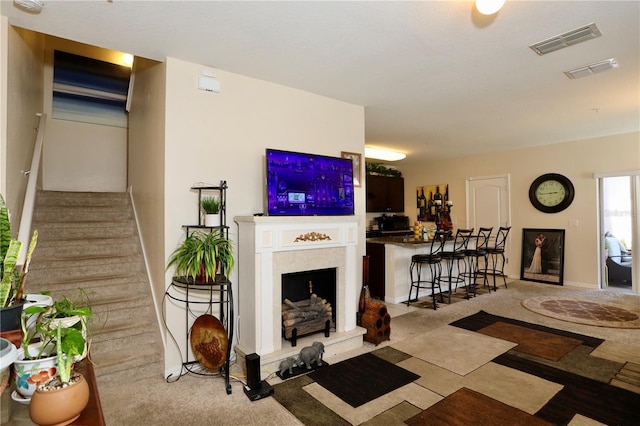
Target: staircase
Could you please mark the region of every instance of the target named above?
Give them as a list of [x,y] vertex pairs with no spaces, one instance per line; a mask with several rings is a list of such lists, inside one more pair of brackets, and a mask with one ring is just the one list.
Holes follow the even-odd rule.
[[24,290],[30,294],[48,290],[54,299],[62,295],[72,296],[84,292],[92,305],[94,317],[91,327],[92,342],[90,350],[95,372],[101,383],[119,384],[131,377],[141,378],[162,375],[164,370],[163,347],[130,198],[127,193],[95,193],[39,191],[36,198],[32,229],[39,232],[38,243],[33,255]]

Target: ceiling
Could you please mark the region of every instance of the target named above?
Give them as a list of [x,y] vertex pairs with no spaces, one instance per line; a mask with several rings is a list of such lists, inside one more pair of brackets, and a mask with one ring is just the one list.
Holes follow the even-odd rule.
[[[15,7],[12,1],[2,1],[1,10],[12,25],[160,61],[172,57],[285,85],[365,107],[366,145],[397,149],[408,154],[398,165],[640,131],[640,1],[508,1],[499,13],[488,18],[477,13],[472,1],[351,1],[277,1],[132,1],[128,0],[62,1],[45,0],[45,6],[40,14],[29,13]],[[529,45],[594,22],[603,36],[539,57]],[[563,71],[608,58],[616,58],[620,68],[574,80],[567,78]]]

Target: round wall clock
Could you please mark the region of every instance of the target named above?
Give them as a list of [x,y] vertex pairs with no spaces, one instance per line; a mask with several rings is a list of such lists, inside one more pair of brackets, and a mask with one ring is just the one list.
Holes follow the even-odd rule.
[[540,211],[546,213],[556,213],[565,210],[573,201],[575,192],[572,182],[565,176],[555,173],[549,173],[540,176],[534,180],[529,189],[529,198],[533,206]]

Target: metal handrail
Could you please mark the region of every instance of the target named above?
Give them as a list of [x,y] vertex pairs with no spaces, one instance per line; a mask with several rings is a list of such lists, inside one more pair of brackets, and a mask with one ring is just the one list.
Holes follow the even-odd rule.
[[[25,193],[24,201],[18,236],[18,240],[22,242],[23,247],[28,247],[31,239],[31,229],[36,193],[36,189],[40,167],[43,145],[44,133],[46,125],[47,117],[46,113],[36,113],[39,118],[36,129],[37,131],[30,171],[25,172],[29,176]],[[18,264],[24,264],[27,250],[23,249],[18,260]]]

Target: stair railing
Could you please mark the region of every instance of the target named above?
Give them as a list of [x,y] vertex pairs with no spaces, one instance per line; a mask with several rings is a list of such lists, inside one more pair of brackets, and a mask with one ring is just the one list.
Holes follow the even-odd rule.
[[[37,186],[43,147],[44,132],[46,127],[47,116],[44,112],[35,114],[39,117],[37,127],[33,130],[37,131],[30,170],[24,172],[28,177],[27,187],[26,188],[22,213],[18,235],[18,240],[22,242],[25,248],[29,246],[31,235],[31,229]],[[18,260],[18,264],[24,264],[27,250],[23,249]]]

